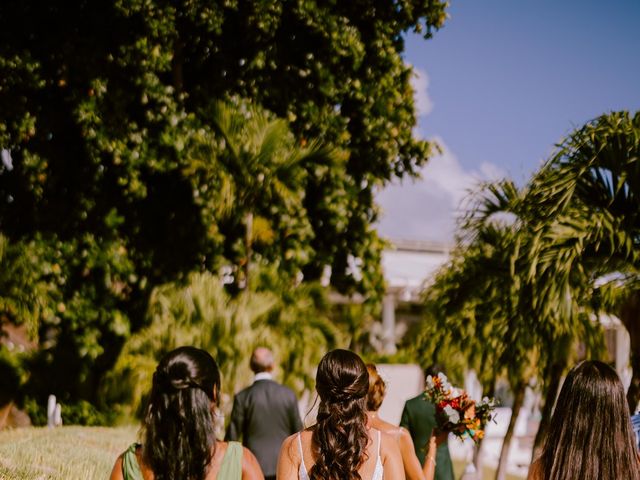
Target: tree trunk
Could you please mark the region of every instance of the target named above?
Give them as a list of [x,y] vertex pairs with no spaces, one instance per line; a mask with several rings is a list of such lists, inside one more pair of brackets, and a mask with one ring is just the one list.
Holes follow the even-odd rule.
[[172,69],[173,85],[175,89],[176,93],[182,92],[183,88],[184,81],[183,76],[183,45],[182,40],[179,38],[175,40],[173,56],[171,65]]
[[630,336],[630,360],[632,371],[632,379],[627,394],[627,399],[630,411],[633,413],[637,410],[640,399],[640,292],[635,292],[627,298],[620,311],[620,317]]
[[[472,461],[475,467],[477,474],[478,478],[482,478],[482,467],[483,469],[482,461],[481,450],[484,438],[480,438],[474,448],[473,459]],[[486,390],[483,390],[483,396],[491,398],[495,396],[495,387],[496,381],[494,378]]]
[[536,458],[542,445],[550,424],[551,417],[560,386],[563,374],[566,369],[572,347],[571,339],[567,336],[554,343],[553,348],[553,358],[545,374],[544,380],[548,380],[544,395],[544,402],[539,427],[535,437],[532,455],[532,460]]
[[250,273],[250,268],[252,253],[253,220],[253,213],[250,212],[246,214],[245,221],[245,229],[246,227],[245,236],[245,250],[246,254],[244,274],[245,274],[245,283],[244,288],[247,289],[249,288]]
[[523,382],[516,385],[514,392],[514,401],[512,409],[512,413],[502,447],[497,470],[495,480],[505,480],[508,455],[517,419],[524,400],[526,384]]
[[549,383],[546,389],[543,407],[539,427],[535,437],[532,455],[532,459],[537,457],[537,454],[542,445],[548,429],[553,409],[558,392],[564,368],[559,365],[559,363],[555,363],[550,369]]

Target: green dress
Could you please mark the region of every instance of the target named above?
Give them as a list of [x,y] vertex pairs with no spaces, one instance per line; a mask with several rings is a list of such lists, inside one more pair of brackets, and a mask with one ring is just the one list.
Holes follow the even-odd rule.
[[[220,469],[217,476],[217,480],[241,480],[242,476],[242,468],[243,446],[238,442],[228,442],[228,446],[222,461]],[[123,455],[123,475],[125,480],[143,480],[143,476],[136,456],[136,449],[141,445],[134,442]]]

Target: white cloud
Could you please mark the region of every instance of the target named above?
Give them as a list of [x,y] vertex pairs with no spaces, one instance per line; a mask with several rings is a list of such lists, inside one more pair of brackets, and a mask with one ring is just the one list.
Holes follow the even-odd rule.
[[414,97],[417,116],[420,117],[428,115],[433,110],[433,103],[428,93],[429,81],[428,74],[424,70],[414,66],[413,69],[414,74],[411,77],[411,84],[414,91]]
[[406,179],[402,182],[391,184],[375,196],[383,211],[378,226],[379,233],[388,238],[438,241],[451,242],[455,231],[457,217],[463,212],[465,199],[470,191],[483,181],[499,179],[505,177],[505,172],[492,163],[484,163],[476,170],[465,170],[441,138],[435,138],[442,148],[443,153],[431,159],[421,171],[421,179]]

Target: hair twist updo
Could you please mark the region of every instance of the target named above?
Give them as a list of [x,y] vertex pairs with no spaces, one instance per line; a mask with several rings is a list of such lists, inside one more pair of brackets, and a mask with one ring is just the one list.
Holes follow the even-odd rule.
[[367,370],[364,363],[357,354],[346,350],[337,349],[325,354],[319,365],[316,378],[316,389],[321,400],[317,417],[317,423],[313,435],[313,442],[318,451],[316,462],[309,473],[310,480],[362,480],[358,470],[366,458],[366,449],[369,437],[366,428],[366,409],[365,405],[369,382]]
[[368,389],[366,405],[368,411],[373,412],[378,411],[384,399],[386,392],[386,384],[379,374],[375,365],[373,364],[367,364],[366,366],[369,376],[369,389]]
[[206,351],[192,347],[181,347],[170,352],[160,361],[154,374],[151,392],[147,409],[143,424],[143,456],[146,463],[150,466],[156,480],[200,480],[204,478],[214,452],[216,439],[213,412],[220,389],[220,374],[215,361]]

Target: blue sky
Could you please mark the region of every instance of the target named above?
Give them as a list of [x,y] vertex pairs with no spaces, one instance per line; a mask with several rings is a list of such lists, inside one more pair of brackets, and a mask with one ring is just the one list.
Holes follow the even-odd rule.
[[552,152],[554,144],[573,129],[602,113],[614,110],[640,110],[640,0],[610,0],[606,2],[587,0],[540,0],[535,2],[519,0],[452,0],[447,24],[428,41],[414,35],[407,36],[405,60],[414,66],[418,75],[414,82],[420,113],[417,135],[438,140],[444,148],[444,156],[433,159],[423,172],[423,181],[391,185],[377,196],[384,213],[380,225],[380,232],[386,237],[449,241],[453,235],[455,215],[463,210],[460,203],[468,189],[480,180],[509,176],[522,185]]

